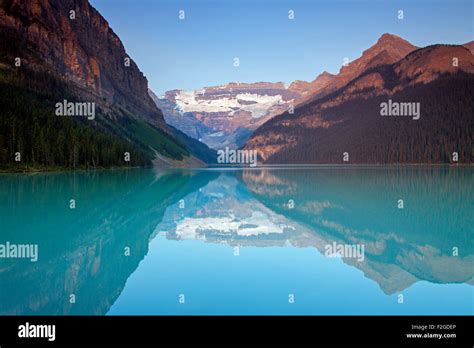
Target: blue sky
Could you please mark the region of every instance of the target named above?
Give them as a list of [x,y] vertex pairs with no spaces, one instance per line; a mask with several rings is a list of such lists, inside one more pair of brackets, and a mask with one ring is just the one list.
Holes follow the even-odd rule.
[[[170,89],[191,89],[222,84],[233,81],[245,82],[278,81],[289,83],[294,80],[313,80],[321,71],[338,72],[345,56],[352,60],[360,56],[363,50],[371,46],[385,32],[397,34],[418,46],[440,43],[460,44],[473,40],[474,13],[472,0],[410,0],[406,1],[390,0],[167,0],[90,0],[91,4],[106,18],[114,31],[119,35],[128,53],[135,61],[148,79],[150,87],[159,95]],[[295,20],[288,20],[288,10],[294,10]],[[398,10],[404,10],[404,20],[397,19]],[[179,20],[179,10],[185,10],[185,20]],[[236,56],[240,59],[240,65],[237,69],[233,63]]]

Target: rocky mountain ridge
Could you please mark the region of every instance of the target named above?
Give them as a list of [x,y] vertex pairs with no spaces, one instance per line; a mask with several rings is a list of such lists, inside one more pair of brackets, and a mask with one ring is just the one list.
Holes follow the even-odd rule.
[[[395,63],[371,65],[372,60],[364,59],[370,64],[361,73],[341,88],[322,97],[316,97],[296,108],[294,114],[284,113],[268,121],[255,131],[246,144],[245,149],[258,149],[262,161],[269,163],[344,163],[343,153],[347,153],[346,162],[355,163],[452,163],[455,151],[463,164],[472,162],[472,128],[465,125],[472,125],[473,104],[472,100],[474,72],[474,55],[463,45],[434,45],[414,50]],[[418,104],[421,108],[421,119],[414,117],[381,118],[381,105],[391,99],[399,103]]]
[[286,86],[281,82],[273,83],[269,82],[243,83],[232,82],[225,85],[213,87],[207,87],[193,91],[172,90],[166,92],[162,98],[153,97],[159,108],[163,110],[166,122],[176,127],[191,137],[199,139],[211,147],[216,148],[221,148],[225,146],[240,147],[248,138],[253,131],[278,114],[293,110],[297,106],[312,100],[323,97],[337,90],[367,70],[381,65],[394,63],[418,48],[398,36],[386,33],[382,35],[374,45],[365,51],[360,57],[341,68],[338,74],[332,74],[325,71],[317,76],[312,82],[297,80]]

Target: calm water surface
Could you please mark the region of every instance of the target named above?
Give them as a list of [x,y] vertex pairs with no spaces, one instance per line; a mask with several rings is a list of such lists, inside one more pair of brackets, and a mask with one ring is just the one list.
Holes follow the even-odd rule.
[[[0,243],[38,244],[38,260],[0,258],[0,315],[80,314],[110,315],[133,314],[369,314],[474,314],[474,247],[473,238],[474,168],[423,167],[319,167],[315,168],[234,170],[126,170],[74,173],[0,175]],[[326,247],[335,245],[364,245],[363,259],[352,257],[327,257]],[[75,209],[70,209],[71,198],[77,203]],[[398,207],[399,199],[403,199],[403,210]]]

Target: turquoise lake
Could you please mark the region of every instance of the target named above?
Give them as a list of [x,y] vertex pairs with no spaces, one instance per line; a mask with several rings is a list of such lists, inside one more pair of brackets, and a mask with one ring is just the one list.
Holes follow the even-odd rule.
[[[165,170],[140,169],[84,172],[0,175],[0,243],[38,245],[38,259],[0,257],[0,315],[7,315],[279,315],[474,315],[474,167],[431,167],[413,166],[397,167],[329,166],[308,168]],[[362,256],[328,254],[327,249],[332,245],[363,246]]]

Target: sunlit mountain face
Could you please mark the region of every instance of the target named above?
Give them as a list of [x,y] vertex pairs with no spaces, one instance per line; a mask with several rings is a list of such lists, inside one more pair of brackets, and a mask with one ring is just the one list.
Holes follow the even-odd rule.
[[[474,223],[469,204],[474,198],[471,168],[409,167],[321,167],[317,168],[233,170],[175,170],[155,172],[151,170],[113,171],[96,174],[48,174],[33,176],[5,176],[1,178],[2,210],[1,228],[10,242],[35,241],[38,251],[38,261],[2,262],[0,281],[3,285],[0,310],[4,314],[377,314],[465,314],[472,311],[472,296],[474,253],[470,228]],[[77,209],[69,209],[70,197],[76,197]],[[46,209],[32,209],[31,202],[35,202]],[[75,304],[68,301],[70,294],[75,294]],[[290,295],[297,300],[291,304],[287,301]],[[185,304],[179,302],[177,298],[185,298]],[[12,189],[21,194],[10,195]]]

